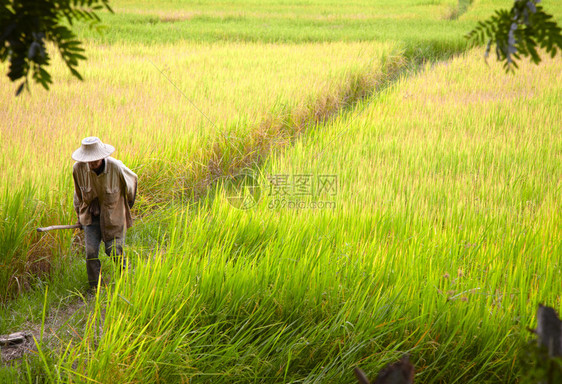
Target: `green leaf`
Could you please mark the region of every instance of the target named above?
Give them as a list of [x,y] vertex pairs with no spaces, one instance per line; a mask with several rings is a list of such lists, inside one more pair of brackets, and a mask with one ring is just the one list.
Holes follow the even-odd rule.
[[71,67],[69,67],[70,70],[73,75],[80,80],[83,81],[83,79],[79,72],[73,68]]
[[19,87],[18,87],[16,91],[15,96],[19,96],[23,90],[24,88],[25,82],[22,82]]

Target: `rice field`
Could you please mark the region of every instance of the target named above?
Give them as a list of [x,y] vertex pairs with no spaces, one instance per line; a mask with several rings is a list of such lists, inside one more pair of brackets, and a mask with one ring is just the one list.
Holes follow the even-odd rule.
[[[30,180],[45,184],[62,176],[66,179],[73,163],[69,154],[79,146],[80,139],[96,132],[119,149],[119,156],[138,165],[150,158],[164,158],[172,162],[193,162],[204,147],[217,136],[245,136],[269,114],[279,114],[286,110],[292,110],[325,93],[334,93],[350,75],[380,71],[383,58],[398,54],[398,47],[390,43],[337,43],[289,45],[235,44],[197,45],[189,43],[178,43],[155,48],[137,44],[103,46],[91,45],[86,48],[89,53],[88,65],[82,72],[88,80],[83,83],[70,77],[61,60],[53,68],[55,83],[69,83],[48,92],[38,88],[18,99],[14,99],[7,79],[3,79],[2,99],[9,101],[2,112],[2,138],[6,146],[2,153],[4,165],[0,174],[6,184],[20,185]],[[31,133],[35,140],[29,140]]]
[[[115,15],[103,15],[110,30],[103,37],[81,29],[89,59],[81,70],[87,82],[72,80],[58,60],[52,68],[55,84],[49,93],[35,87],[32,94],[13,99],[14,86],[1,78],[0,137],[2,144],[0,211],[3,217],[1,244],[4,257],[1,286],[7,290],[0,312],[0,335],[34,322],[43,332],[42,319],[78,297],[87,283],[83,260],[72,234],[59,234],[41,239],[30,233],[35,225],[72,220],[70,156],[82,137],[94,134],[119,148],[116,155],[139,174],[141,184],[136,223],[126,244],[134,269],[122,276],[104,259],[104,272],[114,283],[85,305],[86,312],[65,322],[18,364],[0,367],[0,381],[15,382],[191,382],[353,382],[353,368],[359,366],[372,377],[381,367],[408,352],[416,368],[416,383],[517,383],[523,375],[521,360],[539,302],[561,310],[562,234],[560,191],[562,186],[561,59],[547,59],[538,67],[525,63],[514,75],[506,75],[496,62],[483,63],[481,48],[450,57],[464,49],[463,36],[477,20],[504,3],[476,1],[454,21],[455,1],[360,2],[347,5],[315,0],[289,6],[283,2],[245,2],[183,4],[169,1],[148,5],[133,1],[114,2]],[[228,177],[243,170],[259,182],[259,200],[248,209],[238,209]],[[257,25],[266,24],[263,33],[255,33]]]
[[[74,220],[71,205],[70,155],[84,136],[97,135],[118,149],[117,155],[142,177],[139,209],[142,213],[179,195],[196,198],[207,193],[207,187],[219,177],[260,161],[276,143],[290,142],[290,136],[315,120],[332,113],[379,84],[384,77],[404,66],[405,55],[416,56],[421,52],[410,53],[412,43],[396,39],[356,38],[346,41],[339,35],[329,39],[313,37],[319,28],[308,29],[291,21],[295,16],[288,9],[298,10],[298,18],[322,17],[331,13],[345,21],[366,10],[365,2],[346,10],[334,3],[318,3],[313,7],[290,7],[274,3],[240,3],[238,7],[251,13],[257,9],[270,15],[261,22],[282,21],[289,24],[272,28],[280,40],[259,39],[254,42],[236,38],[238,29],[227,27],[231,37],[200,40],[202,32],[189,36],[190,22],[149,21],[156,17],[176,17],[190,7],[181,2],[162,2],[156,10],[143,2],[117,2],[113,4],[116,14],[100,13],[108,31],[102,36],[77,24],[77,32],[84,40],[89,59],[81,68],[85,83],[73,79],[57,55],[50,70],[56,85],[49,93],[36,86],[31,93],[14,99],[15,87],[2,77],[0,114],[2,149],[0,205],[2,220],[2,270],[0,278],[1,302],[29,287],[32,280],[50,272],[61,261],[67,263],[70,234],[58,233],[47,238],[34,235],[31,228]],[[406,22],[428,22],[437,30],[448,24],[440,15],[452,5],[447,2],[433,4],[422,12],[415,2],[406,2],[397,9],[398,14],[390,13],[379,3],[371,5],[371,16],[388,21],[402,19]],[[463,36],[434,32],[426,35],[434,44],[416,45],[436,57],[444,57],[463,48]],[[211,3],[201,3],[195,12],[204,12],[203,21],[210,26],[227,11]],[[172,27],[174,38],[164,36],[160,24]],[[299,34],[296,42],[284,33]],[[382,30],[376,26],[370,26],[368,30]]]
[[[228,151],[237,153],[236,143],[243,145],[250,132],[278,115],[290,118],[300,110],[304,111],[323,95],[332,95],[336,98],[351,77],[368,79],[381,73],[384,63],[398,53],[398,47],[381,43],[345,43],[303,44],[296,49],[290,45],[224,44],[198,46],[187,42],[155,48],[138,45],[92,46],[88,48],[90,65],[82,71],[88,80],[83,84],[69,76],[63,63],[57,62],[53,69],[55,82],[69,85],[46,92],[38,88],[18,99],[13,98],[13,87],[3,78],[2,99],[9,100],[1,113],[2,124],[1,138],[3,142],[1,176],[3,202],[20,192],[27,196],[30,189],[34,196],[21,199],[37,201],[40,206],[58,210],[47,215],[26,204],[11,209],[27,211],[10,216],[28,216],[23,221],[34,222],[26,227],[50,225],[54,220],[64,222],[73,221],[72,200],[71,155],[84,136],[97,135],[118,148],[116,155],[144,178],[140,196],[140,209],[148,209],[167,192],[186,190],[188,194],[197,193],[216,170],[226,166]],[[7,261],[14,252],[27,253],[17,247],[26,241],[12,241],[5,232],[3,241]],[[17,288],[7,274],[0,285]],[[222,154],[209,166],[218,145]],[[28,243],[37,241],[37,236],[27,232]],[[20,227],[26,223],[17,225],[6,223],[6,227]],[[216,71],[206,71],[209,66],[222,69]]]

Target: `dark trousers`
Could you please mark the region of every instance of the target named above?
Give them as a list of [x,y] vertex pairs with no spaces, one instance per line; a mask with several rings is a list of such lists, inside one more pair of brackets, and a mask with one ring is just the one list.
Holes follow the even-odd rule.
[[[97,286],[101,268],[101,263],[99,259],[99,250],[102,239],[99,217],[93,217],[91,225],[84,226],[86,255],[86,262],[88,278],[90,286],[93,287]],[[124,238],[115,238],[109,241],[105,242],[105,253],[109,256],[124,269],[126,268],[126,261],[123,255],[123,250]]]

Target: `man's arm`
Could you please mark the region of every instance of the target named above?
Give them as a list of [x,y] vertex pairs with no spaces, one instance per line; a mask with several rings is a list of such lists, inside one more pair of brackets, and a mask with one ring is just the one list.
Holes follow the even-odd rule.
[[129,208],[133,207],[136,198],[138,178],[136,174],[128,168],[122,164],[121,170],[121,174],[122,184]]
[[75,190],[74,191],[73,202],[74,208],[76,212],[78,220],[77,224],[81,224],[80,221],[79,208],[81,204],[82,200],[82,195],[79,186],[77,178],[77,173],[75,168],[73,168],[73,178]]

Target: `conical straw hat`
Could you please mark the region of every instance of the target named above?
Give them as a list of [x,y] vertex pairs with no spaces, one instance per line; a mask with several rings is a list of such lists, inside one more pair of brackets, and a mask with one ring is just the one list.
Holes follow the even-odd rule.
[[99,138],[95,137],[88,137],[82,140],[80,148],[73,152],[72,159],[79,162],[90,162],[100,160],[109,156],[116,150],[113,146],[107,144],[103,144]]

